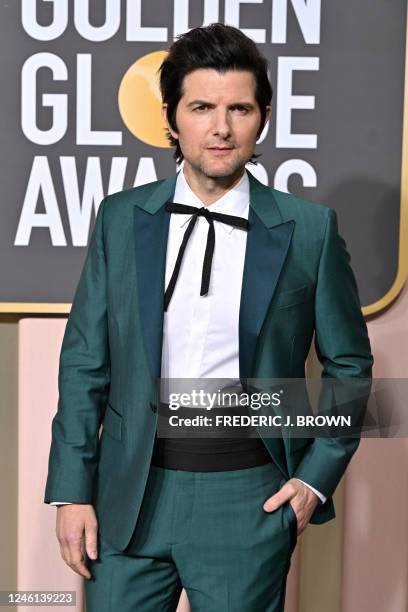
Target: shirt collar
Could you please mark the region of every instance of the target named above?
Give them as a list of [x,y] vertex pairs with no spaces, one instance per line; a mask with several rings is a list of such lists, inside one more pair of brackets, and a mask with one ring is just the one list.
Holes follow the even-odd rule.
[[[250,190],[249,181],[246,169],[242,177],[235,186],[228,191],[220,198],[207,207],[211,211],[230,215],[239,216],[248,219],[248,209]],[[174,195],[174,201],[182,204],[186,204],[200,208],[205,205],[192,190],[188,184],[182,168],[177,177]],[[191,217],[189,213],[178,213],[174,215],[175,221],[180,228],[187,224]],[[236,228],[224,223],[218,224],[228,233],[230,233]]]

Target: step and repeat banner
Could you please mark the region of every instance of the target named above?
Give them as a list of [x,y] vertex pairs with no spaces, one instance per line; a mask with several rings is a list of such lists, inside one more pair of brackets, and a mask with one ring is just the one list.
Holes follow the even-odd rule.
[[364,0],[352,3],[300,0],[1,0],[0,41],[2,73],[1,116],[0,310],[4,312],[68,312],[80,274],[98,206],[106,194],[170,176],[177,170],[164,133],[157,70],[174,38],[192,28],[218,21],[238,27],[258,44],[262,53],[268,58],[273,89],[273,115],[258,142],[259,164],[247,168],[269,186],[333,207],[338,213],[340,231],[347,243],[366,315],[380,311],[396,297],[406,281],[408,265],[407,119],[406,68],[407,0]]

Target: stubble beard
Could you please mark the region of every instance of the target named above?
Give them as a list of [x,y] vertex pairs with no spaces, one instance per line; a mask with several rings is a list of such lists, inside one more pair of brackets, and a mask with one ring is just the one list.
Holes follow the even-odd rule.
[[195,163],[188,162],[192,168],[195,172],[203,175],[207,178],[215,179],[218,178],[228,178],[240,173],[245,165],[247,163],[243,160],[232,160],[222,168],[216,169],[211,163],[201,160]]

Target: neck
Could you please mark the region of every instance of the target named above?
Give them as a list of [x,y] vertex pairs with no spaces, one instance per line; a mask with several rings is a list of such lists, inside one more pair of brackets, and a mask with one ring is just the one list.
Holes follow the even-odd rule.
[[245,166],[238,169],[230,176],[222,177],[208,177],[201,172],[197,172],[189,165],[185,161],[183,171],[184,171],[184,175],[189,186],[194,193],[203,203],[207,207],[219,199],[239,182],[245,171]]

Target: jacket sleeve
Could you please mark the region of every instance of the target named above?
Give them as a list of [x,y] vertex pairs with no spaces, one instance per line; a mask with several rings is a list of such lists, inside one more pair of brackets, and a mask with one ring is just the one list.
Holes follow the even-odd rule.
[[[367,329],[361,308],[357,285],[350,263],[350,257],[344,240],[338,233],[337,217],[334,210],[329,208],[319,265],[315,297],[315,345],[317,356],[323,367],[321,392],[319,399],[319,411],[329,414],[340,409],[354,416],[356,423],[360,423],[361,415],[365,411],[370,391],[373,360]],[[358,428],[354,430],[353,437],[337,436],[316,437],[303,456],[294,476],[305,481],[329,497],[333,494],[352,456],[357,449],[361,438],[355,434]]]
[[103,199],[98,209],[95,223],[86,257],[67,322],[62,344],[59,363],[58,386],[59,395],[57,411],[52,422],[52,437],[44,502],[49,503],[54,500],[67,499],[75,503],[91,503],[93,488],[98,461],[99,441],[99,429],[106,406],[110,382],[110,361],[108,337],[106,288],[107,288],[103,221],[106,199]]

